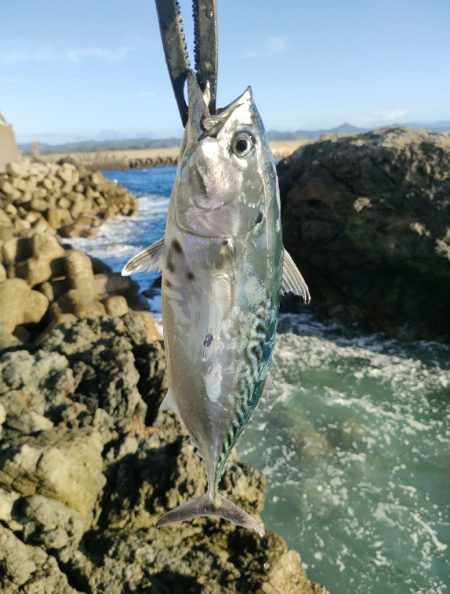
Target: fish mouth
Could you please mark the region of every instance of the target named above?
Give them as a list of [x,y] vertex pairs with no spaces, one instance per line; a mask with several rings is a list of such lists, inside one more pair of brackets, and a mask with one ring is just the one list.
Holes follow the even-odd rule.
[[188,122],[186,126],[187,131],[192,141],[197,141],[198,137],[203,133],[204,129],[203,123],[210,115],[208,106],[209,100],[209,89],[208,84],[204,92],[202,91],[198,82],[196,74],[191,70],[189,70],[187,75],[188,89]]
[[200,142],[208,137],[216,138],[225,123],[236,108],[246,103],[253,104],[253,94],[250,86],[246,88],[244,92],[228,105],[223,108],[217,109],[216,113],[211,114],[208,107],[210,94],[209,93],[209,85],[202,91],[194,71],[189,70],[187,75],[188,89],[188,119],[187,128],[192,141]]

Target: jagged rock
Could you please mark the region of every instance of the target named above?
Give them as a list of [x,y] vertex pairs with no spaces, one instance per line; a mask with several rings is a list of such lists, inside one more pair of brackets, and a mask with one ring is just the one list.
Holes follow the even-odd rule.
[[162,337],[155,323],[155,320],[150,312],[142,311],[133,311],[129,313],[131,317],[141,320],[144,326],[146,332],[147,340],[151,341],[161,341]]
[[450,135],[407,129],[382,129],[357,136],[319,142],[305,146],[278,165],[282,205],[283,232],[285,245],[299,265],[310,285],[313,306],[324,315],[337,315],[348,321],[366,320],[374,327],[390,334],[445,339],[450,336],[449,298],[450,292],[450,184],[448,173],[450,166]]
[[59,568],[57,561],[52,555],[48,555],[42,548],[25,544],[10,531],[5,528],[0,523],[0,589],[6,594],[12,594],[18,592],[25,594],[41,594],[45,593],[72,594],[77,594],[77,591],[70,587],[66,577]]
[[26,543],[38,545],[50,551],[76,547],[80,541],[86,528],[85,519],[78,513],[66,505],[56,500],[40,495],[35,495],[21,498],[15,502],[13,515],[16,522],[22,526],[23,539]]
[[23,439],[18,438],[13,446],[4,446],[0,452],[0,487],[7,490],[12,490],[24,496],[42,495],[63,503],[86,519],[91,517],[96,501],[105,483],[101,453],[103,444],[100,434],[90,428],[68,431],[63,428],[54,428]]
[[48,307],[48,302],[46,298],[42,293],[32,290],[23,279],[7,279],[0,283],[0,324],[6,332],[13,333],[16,327],[23,324],[36,323],[42,319]]
[[[188,438],[182,436],[182,425],[173,414],[158,415],[158,407],[167,388],[164,354],[160,343],[149,343],[141,316],[126,314],[121,318],[103,317],[71,321],[54,328],[32,351],[23,346],[0,352],[0,425],[4,431],[0,441],[0,587],[7,592],[75,592],[121,594],[132,592],[224,594],[252,593],[285,594],[311,594],[320,592],[306,577],[297,554],[289,551],[282,539],[270,533],[262,539],[218,518],[204,518],[158,530],[154,527],[160,513],[205,490],[205,471]],[[263,502],[263,479],[261,473],[240,463],[234,453],[221,483],[221,492],[252,513],[260,513]],[[19,418],[32,413],[47,420],[49,425],[31,433]]]

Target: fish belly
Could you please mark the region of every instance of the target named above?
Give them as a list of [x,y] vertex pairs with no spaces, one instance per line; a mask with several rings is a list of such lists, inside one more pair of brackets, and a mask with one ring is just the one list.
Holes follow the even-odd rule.
[[267,256],[259,251],[257,260],[251,265],[251,253],[246,246],[241,251],[234,247],[233,258],[227,260],[222,241],[214,241],[177,234],[167,238],[167,261],[163,276],[163,318],[165,342],[171,387],[177,410],[205,463],[210,482],[217,482],[230,451],[250,416],[261,394],[272,353],[279,299],[274,299],[267,290],[272,279],[268,277]]

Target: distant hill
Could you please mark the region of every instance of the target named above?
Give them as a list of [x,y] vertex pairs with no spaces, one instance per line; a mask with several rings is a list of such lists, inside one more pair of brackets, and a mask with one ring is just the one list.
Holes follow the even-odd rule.
[[[406,124],[407,127],[418,128],[423,128],[430,132],[450,132],[450,120],[448,121],[439,121],[427,124],[419,123],[410,123]],[[404,123],[401,127],[405,127]]]
[[270,130],[268,133],[269,140],[284,140],[307,139],[314,140],[325,134],[332,134],[345,136],[367,132],[370,129],[363,128],[359,128],[347,123],[345,123],[337,127],[329,129],[307,130],[299,130],[291,132],[283,132]]
[[[134,139],[112,140],[101,141],[91,140],[59,144],[55,144],[39,143],[40,154],[61,153],[88,152],[96,152],[118,150],[132,150],[180,146],[181,138],[150,139],[148,138],[132,138]],[[19,144],[20,150],[25,154],[31,154],[31,143]]]
[[[151,139],[147,138],[133,138],[131,139],[98,141],[94,140],[61,144],[55,144],[39,143],[40,154],[86,152],[96,152],[118,150],[133,150],[154,148],[177,147],[182,143],[180,138]],[[345,136],[367,132],[374,128],[362,128],[354,126],[348,123],[344,123],[340,126],[328,129],[308,130],[299,130],[288,132],[269,130],[268,135],[269,140],[280,141],[303,139],[310,140],[315,140],[326,134]],[[431,132],[450,132],[450,120],[430,123],[418,123],[394,124],[385,127],[400,127],[423,128]],[[25,154],[31,154],[31,144],[19,144],[20,150]]]
[[[326,134],[342,136],[348,136],[367,132],[375,128],[361,128],[345,123],[337,127],[328,129],[310,130],[299,130],[291,132],[283,132],[270,130],[268,133],[269,140],[289,140],[304,139],[315,140]],[[385,127],[393,128],[398,127],[422,128],[430,132],[450,132],[450,121],[439,121],[428,124],[415,122],[409,123],[395,123]]]

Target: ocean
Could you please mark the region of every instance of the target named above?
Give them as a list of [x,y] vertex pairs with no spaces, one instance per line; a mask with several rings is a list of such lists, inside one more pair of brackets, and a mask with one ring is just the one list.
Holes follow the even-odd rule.
[[[262,516],[267,528],[282,535],[291,548],[298,550],[310,578],[323,584],[334,594],[443,594],[450,591],[450,347],[430,342],[400,342],[376,334],[362,335],[334,324],[317,321],[305,308],[305,314],[281,315],[272,372],[276,388],[273,393],[263,395],[248,427],[238,442],[238,451],[242,459],[263,471],[267,478],[265,509]],[[167,207],[175,173],[175,167],[124,171],[106,171],[106,176],[119,182],[139,197],[138,213],[132,217],[120,217],[103,224],[96,239],[70,239],[72,245],[104,260],[118,272],[128,259],[163,234]],[[159,320],[161,304],[159,289],[151,288],[156,274],[139,274],[134,277],[148,297],[151,308]]]

